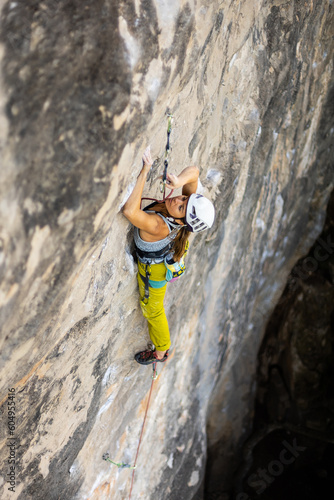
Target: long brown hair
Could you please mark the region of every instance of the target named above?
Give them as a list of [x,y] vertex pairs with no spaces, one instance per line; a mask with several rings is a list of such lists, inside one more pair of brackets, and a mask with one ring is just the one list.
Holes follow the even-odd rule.
[[[186,244],[188,240],[190,233],[186,226],[183,226],[178,232],[174,240],[173,248],[174,254],[174,261],[179,261],[182,257],[185,252]],[[168,211],[164,202],[159,204],[159,213],[166,217],[171,217]]]

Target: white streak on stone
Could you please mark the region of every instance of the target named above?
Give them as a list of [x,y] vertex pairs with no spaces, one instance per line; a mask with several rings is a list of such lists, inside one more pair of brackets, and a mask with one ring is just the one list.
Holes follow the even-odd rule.
[[103,376],[102,384],[103,386],[107,385],[107,383],[109,380],[111,374],[112,368],[110,365],[105,373],[104,378]]
[[96,479],[91,489],[90,488],[90,493],[86,496],[85,496],[83,500],[86,500],[87,498],[91,498],[91,497],[99,485],[103,484],[107,479],[106,473],[104,472],[100,472],[100,474],[97,474]]
[[127,51],[128,59],[131,69],[133,69],[137,62],[139,58],[140,54],[140,50],[136,40],[130,33],[128,30],[127,24],[124,18],[121,15],[119,18],[119,26],[120,34],[124,40],[126,47]]
[[207,174],[206,178],[212,183],[216,185],[219,184],[220,181],[222,177],[222,173],[219,171],[212,169],[210,169]]
[[[140,0],[135,0],[134,4],[135,4],[136,15],[139,16],[140,14]],[[139,19],[136,19],[136,21],[139,21]]]
[[127,269],[131,275],[132,277],[135,273],[134,262],[134,260],[132,256],[129,252],[127,248],[126,251],[125,257],[126,263],[126,265]]
[[161,83],[162,69],[162,65],[161,60],[154,59],[150,64],[147,74],[145,78],[145,87],[148,95],[151,100],[154,101],[157,99],[159,92]]
[[57,222],[59,226],[63,226],[68,224],[73,221],[73,220],[78,213],[80,212],[81,208],[80,206],[79,209],[75,210],[65,208],[59,216],[57,220]]
[[74,462],[71,467],[70,466],[69,473],[72,475],[76,475],[79,471],[78,463],[76,462]]
[[188,486],[191,487],[195,486],[199,481],[199,472],[197,471],[193,471],[189,482],[188,481]]
[[259,110],[256,108],[255,108],[250,112],[249,116],[249,120],[254,121],[258,121],[259,119]]
[[265,222],[259,217],[257,217],[256,222],[256,227],[261,229],[264,230],[265,230],[266,226]]
[[135,184],[135,181],[128,186],[124,196],[120,205],[119,206],[119,210],[121,210],[130,196],[134,188]]
[[31,250],[27,264],[27,274],[26,278],[28,278],[32,275],[39,263],[41,259],[41,254],[45,245],[47,239],[51,233],[49,225],[42,228],[37,227],[31,242]]
[[180,4],[179,0],[155,0],[155,6],[157,10],[157,14],[159,23],[159,26],[161,30],[161,34],[159,38],[160,46],[161,50],[168,48],[172,45],[175,29],[175,21],[180,8]]
[[267,258],[271,258],[274,254],[273,250],[271,249],[266,250],[268,249],[264,250],[262,254],[261,263],[263,263]]
[[173,463],[174,457],[172,452],[167,462],[167,466],[171,469],[173,468]]
[[99,416],[109,409],[109,408],[112,404],[115,398],[115,395],[117,394],[112,394],[107,400],[105,404],[101,407],[98,413],[98,417]]
[[199,178],[198,180],[198,187],[196,192],[200,194],[204,194],[204,188]]
[[229,69],[231,69],[237,57],[237,53],[235,53],[232,58],[229,64]]

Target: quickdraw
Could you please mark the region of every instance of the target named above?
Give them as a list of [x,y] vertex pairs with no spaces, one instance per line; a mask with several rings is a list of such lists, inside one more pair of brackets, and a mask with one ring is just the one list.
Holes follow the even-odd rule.
[[161,193],[163,193],[163,199],[166,199],[165,195],[167,178],[168,160],[170,148],[170,136],[172,128],[172,122],[173,116],[169,114],[167,114],[168,118],[167,133],[167,141],[165,149],[164,170],[161,183],[160,188]]
[[163,202],[172,195],[174,190],[171,190],[169,194],[166,196],[167,171],[168,167],[168,163],[169,153],[171,149],[170,146],[170,137],[172,129],[172,125],[173,115],[167,114],[168,119],[167,128],[167,141],[165,149],[164,160],[164,167],[162,177],[160,184],[160,191],[163,195],[162,201],[155,198],[145,197],[142,198],[141,201],[145,200],[152,201],[159,203]]
[[106,461],[111,463],[121,469],[127,468],[130,469],[136,469],[137,466],[136,465],[132,466],[126,463],[120,462],[122,463],[118,463],[113,461],[109,458],[109,453],[105,453],[102,457],[102,459]]

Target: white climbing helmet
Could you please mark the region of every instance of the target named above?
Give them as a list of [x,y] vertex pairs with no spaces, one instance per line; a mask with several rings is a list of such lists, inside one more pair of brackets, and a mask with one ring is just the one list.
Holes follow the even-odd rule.
[[214,221],[215,215],[215,210],[213,205],[211,201],[205,197],[199,194],[191,194],[188,201],[187,205],[186,216],[186,224],[189,231],[194,232],[199,232],[207,229],[212,227]]

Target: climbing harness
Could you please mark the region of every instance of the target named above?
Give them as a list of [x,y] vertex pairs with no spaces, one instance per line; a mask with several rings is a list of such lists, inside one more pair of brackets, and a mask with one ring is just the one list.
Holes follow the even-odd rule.
[[163,262],[164,258],[172,251],[174,240],[181,226],[175,222],[169,217],[167,217],[162,214],[150,209],[154,207],[155,203],[153,203],[143,209],[145,212],[150,213],[148,212],[157,213],[164,221],[169,229],[169,234],[163,239],[158,242],[146,242],[141,239],[138,228],[134,228],[134,241],[136,249],[136,253],[139,260],[144,264],[157,264]]
[[[187,241],[185,252],[182,258],[177,262],[174,261],[173,256],[173,251],[174,239],[176,236],[180,227],[179,225],[173,223],[163,216],[162,217],[163,219],[169,227],[170,231],[169,235],[163,240],[161,242],[161,248],[152,250],[149,248],[152,243],[142,241],[139,235],[139,230],[135,228],[134,237],[137,259],[143,266],[139,273],[139,275],[144,284],[144,294],[142,297],[141,302],[146,306],[148,303],[150,292],[149,288],[160,288],[166,285],[167,282],[174,281],[181,276],[182,276],[185,271],[185,265],[184,258],[188,249],[189,244]],[[151,280],[151,265],[164,263],[166,268],[166,277],[160,281]],[[143,210],[147,211],[150,209],[151,205]]]

